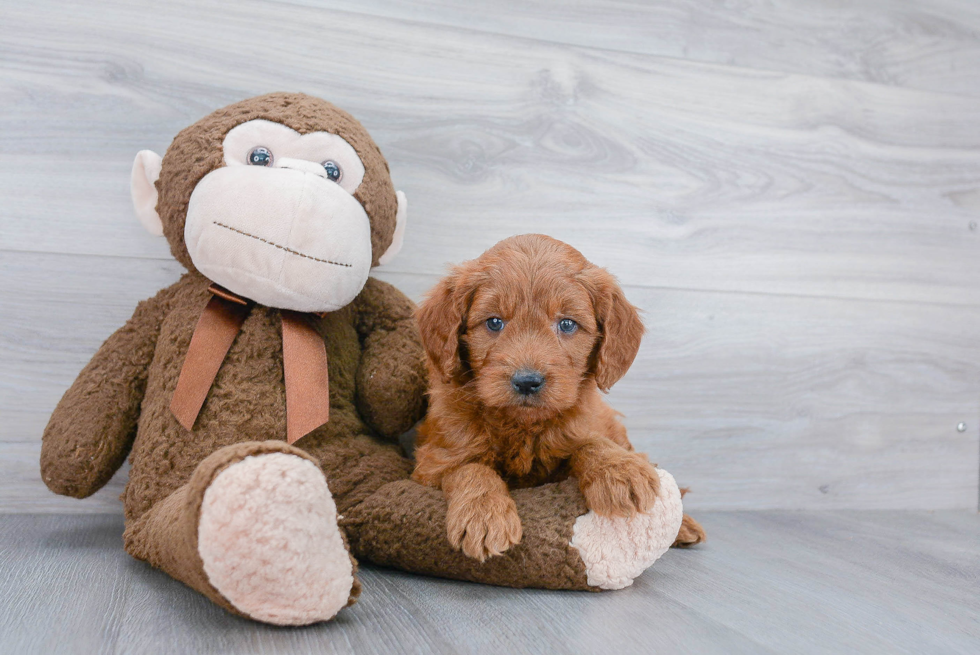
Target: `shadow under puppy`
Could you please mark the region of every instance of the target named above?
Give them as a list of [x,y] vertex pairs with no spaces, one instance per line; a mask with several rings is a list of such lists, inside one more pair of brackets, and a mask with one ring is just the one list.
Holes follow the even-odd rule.
[[[414,480],[443,489],[448,503],[447,530],[450,543],[480,562],[521,542],[521,522],[508,489],[529,487],[576,477],[589,509],[606,516],[628,516],[651,509],[658,495],[660,478],[646,456],[634,451],[618,415],[600,396],[626,373],[637,354],[644,329],[635,307],[629,303],[614,277],[567,244],[543,235],[522,235],[503,240],[475,260],[461,264],[435,286],[416,312],[430,371],[430,402],[427,416],[418,429]],[[691,545],[704,541],[704,530],[686,514],[674,545]]]

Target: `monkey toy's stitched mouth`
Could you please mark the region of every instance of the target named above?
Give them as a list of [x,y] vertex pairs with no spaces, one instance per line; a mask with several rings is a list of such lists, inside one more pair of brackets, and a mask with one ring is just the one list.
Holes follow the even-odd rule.
[[351,268],[352,264],[340,263],[311,256],[273,242],[241,230],[213,220],[212,224],[239,234],[259,241],[266,244],[282,250],[288,253],[311,260],[342,267]]

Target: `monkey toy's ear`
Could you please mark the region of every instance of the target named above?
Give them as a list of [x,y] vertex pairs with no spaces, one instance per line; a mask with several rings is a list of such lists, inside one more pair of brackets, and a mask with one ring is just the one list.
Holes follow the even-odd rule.
[[379,259],[379,265],[384,265],[393,260],[402,247],[405,231],[407,219],[407,199],[405,195],[402,191],[396,191],[397,202],[396,225],[391,244],[385,252]]
[[142,150],[136,155],[131,174],[131,195],[135,211],[140,222],[149,233],[155,236],[163,236],[162,220],[156,210],[158,195],[155,183],[161,172],[162,157],[151,150]]

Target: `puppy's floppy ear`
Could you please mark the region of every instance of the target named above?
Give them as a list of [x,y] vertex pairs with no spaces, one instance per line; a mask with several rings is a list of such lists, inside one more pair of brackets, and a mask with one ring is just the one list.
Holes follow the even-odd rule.
[[592,371],[598,387],[603,391],[607,391],[628,371],[638,352],[644,328],[637,310],[626,298],[615,277],[602,268],[591,265],[580,274],[580,278],[592,297],[599,334],[597,345],[592,357]]
[[460,339],[465,329],[466,314],[474,286],[472,282],[467,282],[467,270],[462,266],[455,268],[431,290],[415,312],[424,350],[436,369],[441,372],[443,381],[447,383],[463,374],[464,366],[460,351]]

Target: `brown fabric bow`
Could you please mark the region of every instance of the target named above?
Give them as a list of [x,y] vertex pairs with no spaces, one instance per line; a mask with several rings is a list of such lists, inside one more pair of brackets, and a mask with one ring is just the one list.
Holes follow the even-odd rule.
[[[209,288],[212,296],[203,311],[191,339],[170,407],[180,424],[188,430],[192,429],[220,367],[254,303],[213,283]],[[282,309],[283,362],[286,393],[287,442],[291,444],[329,420],[329,385],[326,349],[323,339],[310,324],[306,314]]]

